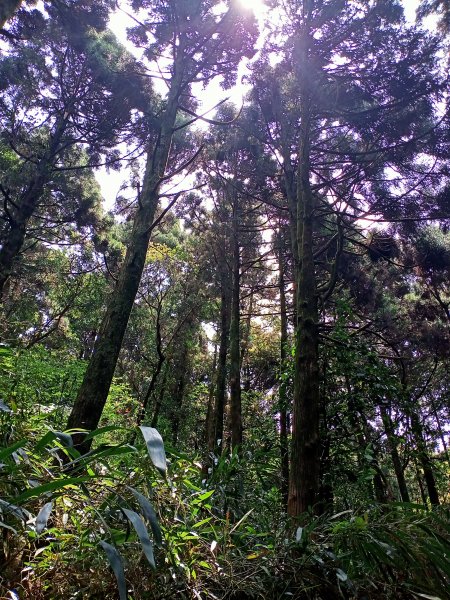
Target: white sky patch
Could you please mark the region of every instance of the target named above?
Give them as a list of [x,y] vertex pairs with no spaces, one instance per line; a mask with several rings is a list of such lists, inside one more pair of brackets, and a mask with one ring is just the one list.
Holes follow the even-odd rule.
[[[245,95],[250,90],[245,78],[249,73],[249,61],[242,61],[238,69],[237,84],[230,90],[224,91],[220,86],[220,78],[216,78],[204,90],[201,84],[193,86],[193,90],[200,102],[200,108],[199,113],[203,113],[212,108],[223,99],[227,98],[239,108],[243,104]],[[132,17],[132,10],[125,2],[121,2],[122,9],[116,10],[110,17],[109,26],[119,40],[136,58],[141,59],[143,51],[134,47],[127,39],[126,29],[132,27],[137,24]],[[101,187],[102,193],[105,199],[105,207],[109,210],[113,207],[115,199],[121,186],[128,175],[127,169],[107,172],[104,167],[96,172],[96,177]],[[270,11],[263,0],[237,0],[243,9],[252,10],[258,20],[261,31],[261,35],[256,47],[260,49],[267,34],[266,25],[271,14],[273,18],[279,19],[279,11]],[[415,13],[420,0],[403,0],[406,20],[412,24],[415,20]],[[167,91],[167,87],[162,81],[155,78],[154,83],[155,90],[163,95]],[[434,30],[436,19],[426,23],[430,30]],[[198,122],[199,128],[204,128],[202,123]]]

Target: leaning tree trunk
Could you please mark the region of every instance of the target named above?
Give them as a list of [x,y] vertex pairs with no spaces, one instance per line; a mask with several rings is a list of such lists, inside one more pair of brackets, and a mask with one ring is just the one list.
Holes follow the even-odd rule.
[[[181,66],[175,65],[175,73],[173,77],[165,111],[162,117],[158,138],[153,151],[148,154],[143,186],[135,216],[130,240],[124,262],[121,268],[118,280],[109,302],[93,352],[67,424],[67,428],[92,430],[97,427],[106,401],[129,318],[139,286],[144,267],[151,233],[151,229],[159,199],[159,190],[163,180],[170,151],[178,104],[178,99],[182,76]],[[90,444],[81,444],[80,436],[77,441],[83,450],[89,450]]]
[[46,187],[50,180],[55,157],[60,147],[60,143],[67,124],[67,118],[60,120],[57,124],[54,133],[51,137],[49,146],[44,155],[38,163],[36,176],[30,183],[18,201],[14,202],[8,198],[8,192],[4,191],[6,207],[10,205],[6,211],[6,217],[9,223],[9,229],[1,244],[0,255],[0,302],[2,299],[5,285],[12,272],[15,259],[22,250],[25,241],[28,225],[39,204]]
[[295,330],[295,354],[292,443],[288,512],[290,516],[295,517],[316,506],[319,500],[320,478],[320,419],[318,297],[314,260],[315,204],[310,182],[310,145],[312,106],[310,91],[303,72],[307,70],[307,36],[304,31],[298,38],[296,59],[301,66],[300,83],[300,133],[297,178],[297,204],[296,235],[298,258],[295,276],[297,284],[296,294],[297,320]]

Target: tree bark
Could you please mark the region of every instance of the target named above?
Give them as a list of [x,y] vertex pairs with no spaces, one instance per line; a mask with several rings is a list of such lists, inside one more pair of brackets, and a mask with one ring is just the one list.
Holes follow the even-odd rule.
[[[279,400],[280,430],[279,434],[280,442],[281,474],[281,491],[283,503],[287,510],[289,487],[289,460],[288,437],[288,403],[285,382],[281,379],[279,387]],[[279,279],[280,307],[281,320],[280,327],[280,371],[282,375],[287,367],[288,345],[287,313],[284,268],[283,239],[281,228],[278,237],[278,257]]]
[[[89,431],[97,427],[106,401],[129,318],[139,286],[145,263],[151,232],[151,228],[159,199],[159,190],[166,170],[177,112],[182,79],[182,67],[176,64],[169,92],[166,109],[162,117],[159,135],[153,151],[148,154],[142,190],[125,259],[120,271],[118,280],[110,299],[90,361],[67,424],[67,429],[85,429]],[[91,444],[82,444],[79,436],[77,442],[83,450],[88,450]]]
[[297,42],[296,60],[301,66],[302,72],[299,76],[300,86],[300,132],[297,179],[297,211],[296,234],[298,263],[296,267],[297,297],[297,319],[295,335],[295,358],[292,445],[288,513],[291,517],[297,517],[309,509],[317,507],[320,485],[320,416],[318,328],[318,299],[313,248],[315,228],[314,199],[310,183],[310,143],[312,108],[311,96],[303,71],[307,71],[308,39],[306,33],[302,31]]
[[156,348],[158,356],[158,361],[154,370],[140,409],[137,420],[137,425],[140,425],[145,418],[149,402],[155,389],[157,380],[161,372],[166,357],[162,349],[161,322],[161,314],[162,306],[161,304],[157,307],[156,324]]
[[[9,229],[2,243],[0,251],[0,302],[2,299],[5,285],[12,272],[14,261],[23,248],[29,222],[36,210],[46,187],[50,180],[55,156],[58,152],[62,136],[66,128],[67,118],[63,118],[56,125],[54,133],[51,137],[49,147],[39,162],[37,169],[36,177],[32,180],[17,203],[9,202],[10,206],[6,215],[9,222]],[[4,201],[6,207],[8,203],[7,191],[2,190],[5,196]]]
[[167,377],[169,373],[169,366],[166,362],[166,365],[161,383],[157,400],[155,406],[151,422],[151,427],[156,428],[158,423],[159,416],[162,406],[165,394]]
[[233,449],[241,447],[243,439],[242,424],[241,391],[241,385],[240,368],[241,364],[240,331],[240,258],[239,231],[239,210],[237,194],[235,190],[231,190],[233,197],[232,222],[232,298],[230,333],[230,414],[231,436],[231,445]]
[[423,432],[423,428],[418,415],[415,411],[411,411],[411,428],[417,448],[419,461],[422,468],[425,481],[431,505],[436,506],[440,505],[439,495],[437,489],[436,482],[432,465],[427,449]]
[[401,499],[404,502],[410,502],[410,498],[403,469],[398,450],[394,426],[391,417],[386,409],[385,405],[380,405],[380,411],[387,438],[389,451],[397,480]]
[[221,454],[223,448],[224,426],[224,417],[226,398],[227,360],[229,342],[231,301],[231,291],[228,265],[224,255],[219,250],[217,258],[220,277],[221,300],[220,309],[220,338],[216,374],[215,396],[213,420],[214,424],[211,430],[211,435],[208,440],[208,451],[218,456]]
[[[176,375],[173,390],[171,394],[171,399],[172,405],[170,418],[172,433],[172,442],[175,448],[178,443],[180,428],[180,424],[182,415],[181,413],[183,405],[186,383],[186,379],[188,368],[188,360],[189,346],[188,337],[184,340],[182,350],[176,362],[176,367],[175,371]],[[189,335],[189,330],[186,334]]]
[[209,468],[211,464],[211,454],[214,448],[214,431],[215,421],[214,408],[215,386],[214,376],[217,370],[218,347],[217,338],[214,345],[213,363],[212,361],[211,371],[212,375],[209,385],[208,401],[207,410],[205,421],[204,437],[203,442],[205,448],[206,446],[206,455],[202,464],[202,474],[205,479],[208,475]]

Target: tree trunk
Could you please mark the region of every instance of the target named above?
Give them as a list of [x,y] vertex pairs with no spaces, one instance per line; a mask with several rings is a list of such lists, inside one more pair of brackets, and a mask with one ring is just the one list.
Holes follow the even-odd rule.
[[[297,224],[296,231],[298,259],[298,265],[296,269],[297,293],[297,319],[295,335],[295,358],[292,443],[288,514],[293,517],[297,517],[309,509],[316,507],[319,500],[320,478],[320,414],[318,332],[318,300],[313,249],[314,233],[314,198],[310,184],[310,137],[312,108],[310,94],[304,74],[300,74],[300,133],[297,181]],[[297,53],[296,60],[301,66],[302,72],[307,69],[307,36],[300,34],[297,44]]]
[[159,416],[162,406],[165,394],[166,388],[167,377],[169,372],[169,366],[166,362],[166,365],[161,383],[157,400],[155,406],[151,422],[151,427],[156,428],[158,422]]
[[[279,387],[280,441],[281,473],[281,492],[283,500],[283,504],[287,510],[289,487],[289,460],[288,437],[288,401],[287,397],[286,382],[281,378]],[[279,290],[280,296],[281,331],[280,340],[280,371],[282,376],[287,366],[288,346],[287,311],[284,273],[283,236],[280,228],[278,243]]]
[[414,410],[411,414],[411,427],[418,453],[418,458],[422,468],[430,502],[434,506],[438,506],[440,502],[432,465],[427,449],[423,432],[423,428],[418,415]]
[[[0,251],[0,302],[2,299],[5,285],[11,274],[15,259],[22,250],[26,235],[28,223],[35,212],[44,192],[46,186],[50,180],[54,158],[58,151],[62,137],[66,128],[67,120],[62,118],[57,124],[48,149],[38,163],[36,176],[30,183],[20,199],[15,205],[10,201],[11,206],[6,215],[10,227],[2,243]],[[9,199],[5,198],[5,206]]]
[[189,346],[188,339],[185,339],[181,353],[177,360],[175,370],[176,376],[171,398],[172,406],[170,418],[172,431],[172,442],[175,448],[178,443],[180,426],[182,415],[182,410],[186,385],[186,377],[188,369],[188,358]]
[[242,338],[241,349],[240,366],[241,370],[244,374],[244,379],[242,387],[245,392],[251,391],[251,381],[250,370],[247,363],[247,357],[250,340],[252,319],[254,304],[254,289],[251,288],[248,304],[248,312],[246,317],[246,321]]
[[[158,139],[152,152],[148,155],[142,190],[125,259],[120,271],[118,280],[110,299],[90,361],[67,424],[67,428],[92,430],[97,427],[106,401],[129,318],[139,286],[145,263],[151,232],[151,228],[159,199],[159,190],[165,173],[170,151],[174,126],[177,113],[179,92],[182,74],[175,69],[167,102],[167,107],[163,115]],[[82,450],[89,450],[90,444],[82,444]],[[81,442],[80,436],[76,441]]]
[[[218,346],[216,339],[214,346],[213,360],[210,373],[212,374],[209,385],[208,401],[204,432],[203,445],[206,450],[205,457],[202,463],[202,473],[204,479],[208,477],[209,470],[211,463],[211,454],[214,448],[214,431],[215,421],[214,408],[215,386],[214,376],[217,370]],[[212,447],[210,448],[211,439],[212,441]]]
[[144,419],[147,411],[148,405],[156,385],[157,380],[161,372],[164,362],[166,358],[163,352],[162,347],[161,324],[161,314],[162,306],[160,303],[157,308],[156,321],[156,348],[158,357],[158,361],[155,369],[153,373],[145,395],[142,404],[137,420],[137,425],[140,425]]
[[221,299],[220,312],[220,337],[218,357],[216,372],[215,397],[213,416],[213,421],[214,425],[211,429],[211,434],[208,440],[208,451],[218,456],[221,454],[223,448],[224,426],[224,416],[226,400],[227,358],[228,351],[230,327],[231,293],[229,271],[225,256],[219,250],[218,257],[218,266],[220,274]]
[[386,434],[388,443],[388,446],[399,488],[401,499],[404,502],[410,502],[409,494],[403,469],[398,450],[394,426],[391,417],[386,409],[385,405],[380,405],[380,411]]
[[235,190],[231,190],[233,197],[232,232],[232,300],[230,334],[230,414],[231,436],[231,445],[233,449],[242,447],[242,423],[241,400],[241,385],[240,370],[241,360],[240,337],[240,257],[239,234],[239,211],[237,194]]

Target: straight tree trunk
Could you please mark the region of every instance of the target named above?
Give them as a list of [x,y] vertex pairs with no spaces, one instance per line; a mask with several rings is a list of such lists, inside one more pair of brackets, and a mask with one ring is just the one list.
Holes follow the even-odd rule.
[[208,471],[210,464],[210,454],[213,450],[213,448],[210,449],[209,445],[210,441],[214,439],[214,408],[215,386],[214,376],[217,370],[218,344],[216,339],[214,346],[213,360],[211,370],[212,375],[209,386],[208,401],[204,432],[203,445],[206,449],[206,456],[202,464],[202,473],[205,478],[208,476]]
[[215,396],[213,416],[213,426],[211,429],[211,434],[208,440],[208,451],[218,456],[222,453],[224,433],[224,418],[226,399],[227,360],[229,341],[231,309],[231,290],[228,264],[223,253],[219,251],[217,257],[220,276],[221,299],[220,308],[220,338],[217,365],[215,377]]
[[[109,302],[95,345],[94,350],[67,424],[67,429],[84,429],[90,431],[97,427],[108,395],[125,332],[140,282],[145,263],[152,226],[159,199],[159,190],[167,167],[178,106],[178,97],[181,89],[182,73],[181,65],[176,65],[169,92],[166,109],[162,117],[159,135],[152,152],[148,153],[142,191],[135,215],[132,232],[125,259],[120,271],[118,280]],[[81,444],[83,436],[78,436],[77,442],[83,451],[87,451],[91,444]]]
[[187,338],[183,344],[182,350],[176,364],[175,372],[176,374],[173,390],[171,394],[171,399],[172,407],[170,417],[172,433],[172,442],[175,448],[178,442],[182,415],[182,411],[186,386],[186,380],[188,368],[189,356],[189,344]]
[[307,34],[303,31],[297,40],[296,59],[302,71],[299,76],[300,86],[300,132],[297,179],[297,212],[296,235],[298,262],[296,269],[297,320],[295,335],[295,357],[292,443],[288,514],[293,517],[297,517],[309,509],[316,508],[319,501],[320,477],[320,414],[318,328],[318,298],[313,248],[315,228],[315,204],[310,182],[310,146],[312,103],[309,89],[303,72],[307,70]]
[[[280,441],[281,473],[281,492],[283,500],[283,504],[287,510],[289,487],[289,460],[288,437],[288,404],[285,384],[281,379],[279,387]],[[280,370],[282,374],[287,366],[288,347],[287,311],[286,302],[286,297],[284,271],[283,239],[281,229],[280,229],[278,241],[278,257],[279,279],[280,307],[281,318],[280,331]]]
[[398,450],[394,426],[391,417],[386,409],[385,405],[380,405],[380,411],[387,438],[389,451],[397,480],[399,488],[401,500],[404,502],[410,502],[410,499],[405,477],[404,472]]
[[242,338],[240,358],[240,364],[241,372],[245,373],[242,387],[247,393],[251,388],[251,382],[250,371],[246,365],[246,360],[250,341],[252,317],[253,316],[254,300],[254,289],[252,288],[250,292],[248,307],[248,312],[246,317],[246,321]]
[[418,415],[414,410],[411,414],[411,428],[417,448],[419,461],[422,468],[425,481],[431,505],[436,506],[440,504],[439,495],[438,493],[431,460],[429,456],[424,437],[423,428]]
[[240,333],[240,257],[239,234],[239,211],[237,193],[232,189],[233,199],[232,230],[232,298],[230,333],[230,414],[231,436],[231,445],[233,449],[241,447],[243,438],[242,425],[241,388],[240,368],[241,362]]
[[167,379],[169,372],[169,366],[166,362],[166,367],[165,367],[158,396],[156,401],[154,410],[151,422],[151,427],[156,428],[158,423],[159,415],[161,411],[162,406],[166,390],[166,385]]
[[427,506],[427,498],[423,484],[422,478],[418,465],[417,461],[414,457],[415,470],[421,498],[422,502],[425,507]]

